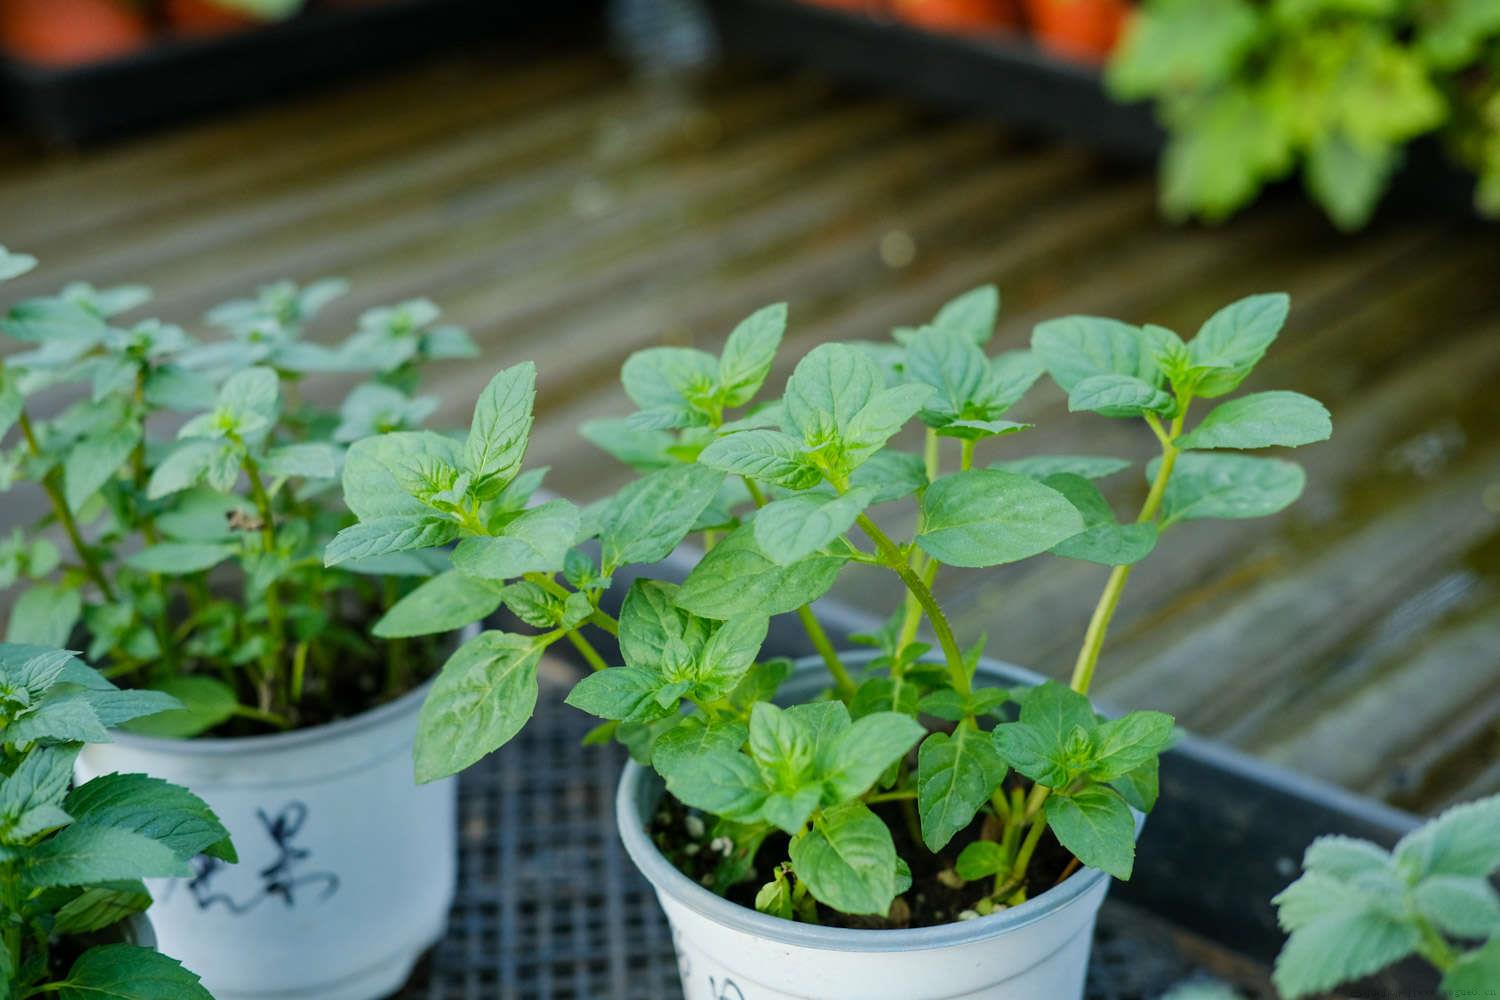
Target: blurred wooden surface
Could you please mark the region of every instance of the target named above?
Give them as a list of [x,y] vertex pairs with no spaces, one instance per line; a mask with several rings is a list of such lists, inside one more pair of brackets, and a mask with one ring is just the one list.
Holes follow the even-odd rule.
[[[1270,522],[1200,522],[1181,527],[1132,579],[1100,672],[1099,693],[1121,706],[1170,709],[1188,726],[1291,766],[1420,810],[1500,789],[1500,244],[1495,230],[1397,208],[1361,237],[1341,237],[1295,198],[1273,197],[1221,229],[1170,228],[1155,218],[1151,177],[1112,169],[1078,150],[1025,140],[979,121],[943,117],[883,96],[841,93],[818,79],[738,67],[692,83],[638,82],[595,50],[479,53],[451,56],[388,76],[84,154],[42,156],[14,142],[0,147],[0,242],[41,257],[43,268],[7,289],[7,297],[42,293],[71,280],[150,283],[157,291],[156,314],[189,326],[212,304],[279,277],[346,276],[355,289],[318,324],[319,337],[343,335],[360,309],[419,294],[433,298],[486,345],[484,363],[440,367],[430,385],[454,423],[495,368],[534,357],[542,389],[532,461],[552,465],[550,485],[583,501],[615,487],[626,473],[575,435],[580,420],[625,411],[615,373],[631,349],[662,342],[717,346],[737,319],[768,301],[789,300],[793,325],[783,366],[821,339],[883,337],[891,325],[923,320],[951,294],[993,280],[1006,297],[995,349],[1025,346],[1035,320],[1080,311],[1162,323],[1188,334],[1217,306],[1246,293],[1283,288],[1293,294],[1293,320],[1249,388],[1292,387],[1327,400],[1336,418],[1335,442],[1302,450],[1311,485],[1297,508]],[[994,656],[1064,675],[1106,571],[1049,558],[988,572],[945,571],[937,585],[966,637],[987,631]],[[1022,407],[1039,429],[984,448],[981,459],[1061,450],[1150,455],[1145,429],[1067,414],[1062,394],[1047,386]],[[850,570],[838,595],[882,613],[897,596],[888,579]],[[1123,511],[1144,493],[1138,469],[1107,482]],[[1,531],[28,513],[16,498],[0,514]]]

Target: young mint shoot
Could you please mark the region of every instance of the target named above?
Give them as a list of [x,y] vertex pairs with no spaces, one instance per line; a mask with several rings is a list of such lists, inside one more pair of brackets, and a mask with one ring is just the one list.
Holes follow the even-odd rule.
[[[58,993],[61,997],[105,996],[127,1000],[212,1000],[197,978],[169,957],[131,942],[123,930],[152,903],[143,879],[189,876],[189,862],[200,853],[230,863],[237,859],[227,832],[208,806],[187,790],[141,774],[108,774],[71,788],[74,761],[85,742],[108,741],[108,728],[177,706],[171,697],[154,691],[122,691],[69,652],[39,645],[0,643],[0,915],[0,1000],[15,1000]],[[80,950],[65,969],[67,939]]]
[[[823,343],[801,357],[775,400],[764,394],[786,326],[786,307],[768,306],[738,325],[718,355],[694,348],[652,348],[630,356],[621,376],[635,413],[583,426],[583,435],[639,473],[624,489],[579,511],[560,499],[528,506],[532,484],[520,470],[533,393],[529,364],[502,371],[481,397],[465,443],[429,434],[388,434],[355,444],[344,467],[345,500],[360,520],[329,546],[328,561],[455,545],[451,570],[430,579],[389,612],[376,629],[389,636],[458,627],[504,605],[534,632],[484,632],[446,665],[424,711],[416,756],[420,779],[452,774],[513,737],[534,710],[537,662],[547,647],[567,639],[594,667],[566,700],[603,720],[590,742],[616,738],[659,773],[676,801],[703,814],[704,884],[721,893],[758,877],[757,907],[788,919],[821,920],[831,912],[881,921],[935,854],[949,882],[975,883],[978,913],[1016,904],[1046,889],[1036,853],[1047,831],[1081,864],[1130,877],[1137,817],[1155,804],[1158,756],[1172,741],[1172,718],[1154,711],[1103,720],[1087,700],[1102,648],[1131,569],[1183,521],[1273,515],[1297,498],[1305,477],[1292,462],[1242,452],[1324,440],[1332,429],[1322,405],[1291,391],[1258,392],[1189,409],[1234,393],[1273,343],[1288,314],[1285,295],[1255,295],[1219,310],[1187,342],[1168,329],[1079,316],[1040,324],[1028,350],[987,353],[1000,309],[998,292],[987,286],[958,297],[924,326],[898,329],[889,343]],[[962,642],[933,593],[940,569],[995,567],[1050,553],[1110,567],[1069,681],[1016,692],[975,683],[984,640]],[[1145,498],[1134,518],[1119,519],[1094,482],[1132,464],[1106,455],[1018,455],[1028,423],[1010,413],[1044,373],[1068,395],[1069,409],[1138,422],[1161,454],[1147,466]],[[812,609],[851,563],[894,574],[906,596],[879,634],[862,637],[877,653],[860,672],[842,659]],[[770,617],[796,614],[827,669],[827,691],[799,705],[775,700],[788,664],[760,657]],[[599,608],[600,593],[622,568],[663,560],[691,535],[702,547],[681,583],[637,578],[616,620]],[[588,638],[596,629],[617,637],[622,663],[607,662]],[[916,512],[914,529],[897,536],[884,527],[895,504]],[[913,424],[922,430],[920,452],[903,451],[898,437]],[[923,857],[900,857],[893,826],[907,845]]]
[[[148,288],[69,285],[55,295],[18,302],[0,316],[0,331],[23,343],[0,366],[0,492],[33,487],[48,510],[38,525],[0,541],[0,587],[19,589],[4,633],[8,640],[61,646],[77,638],[111,678],[174,695],[180,708],[132,723],[132,729],[163,736],[284,729],[348,716],[406,691],[426,673],[421,651],[398,641],[372,645],[364,628],[422,580],[445,568],[447,559],[369,557],[325,568],[323,546],[351,521],[334,494],[348,442],[374,434],[407,432],[432,413],[436,400],[412,394],[422,369],[431,360],[474,356],[476,348],[459,328],[438,324],[438,309],[425,299],[363,313],[354,334],[333,347],[303,336],[317,315],[347,290],[341,281],[323,280],[300,287],[284,281],[213,309],[204,320],[216,333],[202,340],[171,324],[133,317],[151,300]],[[340,404],[325,408],[304,400],[304,383],[336,373],[368,375]],[[0,251],[0,279],[17,277],[35,265],[32,257]],[[484,457],[488,473],[502,457]]]
[[1303,874],[1274,899],[1281,927],[1290,935],[1276,963],[1274,980],[1278,990],[1289,1000],[1326,991],[1342,983],[1362,978],[1415,954],[1440,971],[1442,994],[1454,1000],[1483,995],[1500,983],[1500,896],[1492,880],[1500,870],[1500,795],[1453,807],[1406,836],[1389,852],[1367,841],[1337,836],[1320,837],[1306,850]]

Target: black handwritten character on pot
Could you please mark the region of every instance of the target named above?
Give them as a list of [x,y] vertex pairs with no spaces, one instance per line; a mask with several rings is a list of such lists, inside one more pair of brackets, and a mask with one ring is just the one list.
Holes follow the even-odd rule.
[[299,872],[298,867],[312,856],[309,850],[295,846],[294,841],[308,817],[307,805],[294,800],[273,816],[261,809],[257,810],[258,819],[277,852],[275,859],[257,873],[262,881],[259,893],[243,900],[236,900],[226,893],[214,891],[213,882],[224,866],[224,861],[201,855],[193,861],[194,872],[187,885],[198,907],[205,911],[217,904],[236,914],[248,913],[269,898],[280,898],[287,908],[294,907],[306,892],[317,887],[317,899],[326,900],[336,893],[340,883],[337,875],[327,871]]

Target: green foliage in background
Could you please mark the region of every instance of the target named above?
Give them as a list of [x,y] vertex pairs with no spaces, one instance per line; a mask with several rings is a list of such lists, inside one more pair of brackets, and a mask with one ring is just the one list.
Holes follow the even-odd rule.
[[[463,330],[441,324],[437,307],[423,299],[363,313],[357,331],[335,347],[303,339],[306,324],[346,290],[342,282],[324,279],[300,288],[284,281],[211,310],[205,319],[218,335],[205,341],[160,320],[133,318],[151,297],[148,288],[70,285],[54,295],[17,302],[0,316],[0,329],[24,348],[0,359],[0,445],[0,493],[29,488],[48,510],[39,524],[0,539],[0,588],[16,588],[5,639],[62,646],[77,639],[107,675],[173,694],[184,707],[133,725],[156,735],[190,736],[238,719],[241,726],[284,728],[351,714],[411,686],[412,659],[399,644],[387,645],[384,666],[364,627],[417,581],[442,570],[446,558],[350,561],[336,571],[323,566],[323,546],[353,518],[338,502],[336,488],[349,441],[417,426],[435,408],[435,399],[412,395],[422,368],[430,359],[472,357],[476,350]],[[302,401],[301,386],[309,377],[370,375],[333,409]],[[32,257],[0,251],[0,278],[14,277],[34,267]]]
[[1341,229],[1358,229],[1367,222],[1411,142],[1421,136],[1437,135],[1460,164],[1477,177],[1476,205],[1483,214],[1500,216],[1500,2],[1482,0],[1147,0],[1132,22],[1107,72],[1111,91],[1123,100],[1153,99],[1170,138],[1161,166],[1161,205],[1172,218],[1224,219],[1253,200],[1264,184],[1301,172],[1306,188]]
[[1389,852],[1368,841],[1338,836],[1321,837],[1308,848],[1303,860],[1304,874],[1274,899],[1282,928],[1291,934],[1277,961],[1274,979],[1279,992],[1291,1000],[1367,976],[1410,955],[1418,955],[1443,973],[1440,988],[1452,1000],[1489,995],[1500,982],[1500,896],[1492,880],[1500,870],[1500,795],[1486,799],[1456,806],[1406,836]]
[[[226,831],[210,808],[188,790],[140,774],[108,774],[70,789],[74,761],[84,743],[109,741],[108,728],[175,706],[173,698],[158,692],[120,690],[69,652],[39,645],[0,643],[0,1000],[18,1000],[55,993],[62,998],[107,997],[116,1000],[212,1000],[195,975],[157,951],[130,943],[122,933],[124,923],[143,913],[152,901],[142,879],[189,875],[189,861],[201,853],[231,863],[237,859]],[[79,952],[66,970],[56,968],[60,944],[69,939]]]

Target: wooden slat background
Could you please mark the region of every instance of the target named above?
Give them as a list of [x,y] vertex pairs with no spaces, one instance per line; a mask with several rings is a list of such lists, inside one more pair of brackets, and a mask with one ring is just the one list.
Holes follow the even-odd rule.
[[[150,283],[158,292],[155,313],[190,326],[210,305],[274,279],[344,275],[355,287],[320,323],[318,337],[342,336],[360,309],[418,294],[432,297],[485,344],[484,363],[442,366],[428,388],[444,400],[440,418],[457,423],[493,369],[531,357],[540,365],[542,394],[532,460],[553,466],[550,486],[585,501],[619,485],[626,473],[576,436],[579,421],[625,410],[614,376],[630,350],[664,341],[716,348],[736,320],[768,301],[789,300],[793,325],[778,381],[806,347],[829,338],[881,338],[891,325],[923,320],[946,298],[982,281],[998,282],[1006,299],[995,349],[1024,346],[1036,320],[1079,311],[1192,329],[1217,306],[1250,292],[1285,288],[1294,298],[1292,322],[1249,388],[1295,388],[1327,400],[1336,417],[1336,441],[1303,450],[1311,485],[1296,509],[1269,522],[1209,522],[1180,527],[1132,580],[1100,673],[1099,693],[1123,706],[1167,708],[1189,726],[1277,761],[1420,810],[1500,789],[1500,239],[1493,229],[1398,207],[1359,237],[1339,236],[1297,198],[1275,196],[1221,229],[1171,228],[1155,218],[1153,178],[974,120],[944,117],[884,96],[843,92],[814,77],[736,66],[691,83],[635,80],[591,46],[552,51],[481,49],[313,95],[85,153],[43,155],[13,140],[0,147],[0,242],[41,256],[44,266],[6,291],[38,295],[71,280]],[[987,631],[994,655],[1064,675],[1105,572],[1090,565],[1047,559],[985,572],[945,571],[937,584],[965,636]],[[1100,451],[1147,458],[1154,444],[1141,427],[1067,414],[1062,395],[1049,386],[1022,407],[1039,429],[985,448],[980,458],[1054,451]],[[882,612],[897,595],[887,578],[851,569],[837,594]],[[1137,471],[1108,481],[1123,512],[1144,493]],[[34,499],[12,494],[0,514],[0,531],[34,513]]]

